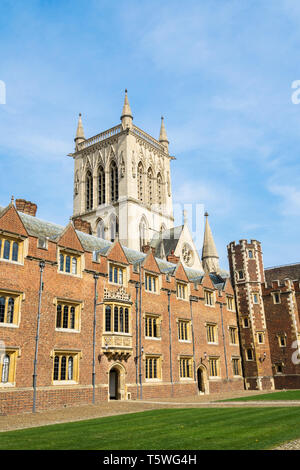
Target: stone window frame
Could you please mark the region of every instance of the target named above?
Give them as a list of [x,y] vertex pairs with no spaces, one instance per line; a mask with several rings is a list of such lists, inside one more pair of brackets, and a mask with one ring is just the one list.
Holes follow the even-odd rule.
[[[145,312],[144,317],[145,326],[144,333],[145,339],[150,340],[161,340],[161,329],[162,317],[160,314],[146,313]],[[151,335],[153,336],[146,335],[147,332],[149,332],[149,327],[147,324],[147,320],[155,320],[156,326],[156,336]],[[153,324],[152,326],[152,333],[153,331]]]
[[[236,278],[237,282],[242,281],[246,280],[245,279],[245,273],[244,269],[238,269],[240,270],[236,270]],[[242,273],[242,277],[240,277],[240,273]]]
[[[189,381],[194,379],[194,370],[193,357],[190,355],[180,355],[179,357],[178,355],[179,369],[179,379],[182,381],[186,380]],[[187,373],[188,371],[188,375],[184,375]]]
[[[109,261],[108,264],[108,283],[112,285],[119,286],[127,287],[127,271],[128,267],[117,262],[113,261]],[[114,272],[113,270],[112,274],[112,278],[110,274],[111,272],[111,268],[114,269],[112,270],[117,269],[122,271],[122,283],[118,282],[117,283],[109,279],[115,279]],[[118,270],[117,278],[119,282],[120,279],[120,272]]]
[[[250,328],[250,318],[248,316],[244,316],[243,318],[242,316],[242,327],[245,328]],[[248,323],[248,326],[245,326],[245,321],[249,322]]]
[[[215,298],[215,291],[211,289],[205,288],[204,289],[204,305],[211,308],[214,308],[215,306],[216,299]],[[212,299],[212,302],[207,303],[208,297],[211,301]]]
[[[218,337],[218,324],[215,322],[206,322],[205,324],[206,330],[206,334],[207,344],[210,344],[215,345],[219,344]],[[209,336],[210,328],[211,328],[213,333],[214,339],[214,341],[209,341]]]
[[[235,346],[239,344],[238,337],[238,326],[234,325],[230,325],[228,326],[229,336],[229,344]],[[232,342],[232,336],[231,331],[234,330],[234,336],[235,342]]]
[[[155,382],[162,381],[162,363],[163,359],[161,354],[154,354],[150,353],[148,354],[146,353],[143,358],[145,362],[145,381],[148,382]],[[152,360],[156,361],[155,371],[156,369],[156,377],[147,377],[147,376],[149,372],[149,362]],[[154,365],[152,365],[152,373],[154,370]],[[149,374],[152,375],[154,374]]]
[[[231,361],[232,361],[232,365],[233,375],[235,377],[240,377],[242,376],[241,361],[241,357],[239,356],[232,356]],[[238,361],[238,374],[235,374],[235,372],[234,361]]]
[[[17,358],[19,358],[21,354],[20,347],[7,347],[2,351],[0,351],[0,388],[9,387],[16,387],[15,377],[16,379]],[[3,379],[5,363],[5,357],[9,356],[9,361],[7,375],[7,380],[4,382],[2,381]]]
[[[234,296],[232,295],[226,295],[226,303],[227,309],[228,311],[235,312],[235,305]],[[232,308],[230,308],[230,304],[229,300],[232,301]]]
[[[82,357],[82,350],[62,349],[56,348],[52,350],[50,355],[53,359],[52,372],[52,386],[67,385],[73,385],[79,383],[79,362]],[[56,366],[56,357],[59,357],[58,370],[59,375],[61,378],[61,368],[62,358],[66,356],[66,369],[65,371],[66,377],[68,376],[69,358],[73,357],[72,375],[72,379],[54,379],[55,370]]]
[[[221,373],[220,356],[216,356],[212,355],[213,356],[209,356],[208,361],[208,365],[209,379],[220,379],[221,377]],[[216,371],[216,375],[211,373],[215,371]]]
[[[25,238],[16,236],[12,234],[4,233],[0,233],[0,262],[4,262],[21,265],[24,265],[24,258],[25,256],[24,251],[24,246]],[[5,244],[6,241],[9,242],[9,254],[8,258],[4,258],[4,254]],[[13,259],[13,250],[16,243],[18,248],[17,255],[17,260]]]
[[[257,337],[257,340],[258,344],[265,344],[265,332],[263,331],[257,331],[256,333]],[[262,341],[260,341],[260,334],[262,337]]]
[[[245,355],[246,361],[254,361],[254,352],[252,347],[248,347],[246,348],[245,349]],[[249,358],[249,351],[251,351],[251,358]]]
[[0,289],[0,297],[5,297],[5,305],[4,320],[7,320],[8,310],[8,303],[10,298],[14,299],[13,321],[11,322],[3,321],[5,322],[0,322],[0,327],[13,328],[19,328],[21,319],[21,305],[23,300],[25,300],[25,294],[21,292],[17,291],[10,290],[4,289]]
[[[81,333],[81,317],[83,306],[83,302],[81,301],[62,298],[56,297],[53,302],[55,306],[56,310],[55,319],[55,331],[59,332],[70,333]],[[64,328],[63,326],[59,327],[57,325],[57,313],[58,305],[62,305],[61,314],[61,324],[63,324],[64,318],[64,307],[67,306],[69,307],[68,314],[68,324],[70,323],[71,307],[75,308],[75,328],[68,328],[70,327]]]
[[[160,294],[159,275],[157,274],[155,274],[149,271],[144,271],[144,282],[145,292],[154,294],[158,295]],[[152,287],[152,282],[154,279],[155,285],[155,290],[152,289],[151,291],[148,287],[147,277],[149,279],[150,277],[151,281],[151,285]]]
[[[122,303],[121,301],[111,301],[107,300],[103,305],[103,334],[107,335],[128,336],[132,336],[132,317],[131,306],[126,303]],[[119,309],[118,310],[118,327],[120,326],[121,314],[120,308],[123,308],[123,331],[120,331],[120,327],[118,330],[115,330],[115,308]],[[105,329],[107,325],[106,319],[107,307],[110,307],[110,326],[111,326],[110,330]],[[126,309],[127,311],[127,322],[126,319]],[[126,324],[128,328],[128,331],[126,331]]]
[[[248,249],[247,251],[248,259],[254,259],[254,250],[252,249]],[[250,256],[250,252],[252,255],[253,256]]]
[[[82,253],[80,253],[74,250],[63,247],[58,247],[57,254],[57,259],[58,267],[57,272],[61,274],[76,277],[82,277]],[[67,265],[67,257],[70,257],[70,272],[66,271]],[[73,259],[76,259],[76,273],[73,273]],[[61,257],[62,255],[64,259],[63,264],[63,269],[61,269]]]
[[[252,294],[252,298],[253,304],[258,305],[260,302],[260,296],[258,292],[253,292]],[[257,297],[257,301],[255,301],[255,296]]]
[[[279,347],[282,348],[286,347],[287,345],[287,337],[286,333],[284,333],[276,335],[278,339]],[[281,340],[283,339],[284,344],[281,344]]]
[[[188,284],[184,282],[180,281],[176,281],[176,298],[180,300],[187,301],[188,301]],[[184,292],[183,293],[183,296],[180,295],[180,291]]]
[[[177,327],[177,333],[178,341],[182,343],[191,343],[191,330],[192,326],[191,324],[191,320],[186,318],[178,318],[176,319]],[[183,337],[184,335],[185,330],[181,328],[181,325],[186,325],[186,339],[180,337],[183,332]]]
[[[278,292],[273,292],[271,293],[273,300],[273,304],[277,304],[275,305],[281,304],[281,293],[280,291]],[[279,297],[279,301],[277,303],[276,299],[276,295],[280,296]]]

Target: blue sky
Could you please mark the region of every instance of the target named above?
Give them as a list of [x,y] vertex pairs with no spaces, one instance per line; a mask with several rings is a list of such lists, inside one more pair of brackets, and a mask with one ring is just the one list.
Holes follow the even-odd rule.
[[6,105],[0,105],[0,158],[1,164],[0,205],[7,205],[12,195],[38,203],[38,217],[65,225],[72,213],[73,179],[73,161],[66,155],[73,150],[78,113],[82,113],[86,137],[94,135],[119,123],[125,88],[127,88],[135,124],[158,138],[161,114],[165,116],[165,123],[170,143],[170,153],[177,158],[172,163],[172,187],[175,202],[204,204],[210,215],[210,222],[223,267],[227,266],[226,244],[244,238],[261,240],[266,266],[299,262],[300,200],[300,106],[292,103],[292,81],[300,79],[300,3],[296,0],[214,0],[116,1],[76,0],[10,1],[2,0],[0,7],[0,79],[6,83]]

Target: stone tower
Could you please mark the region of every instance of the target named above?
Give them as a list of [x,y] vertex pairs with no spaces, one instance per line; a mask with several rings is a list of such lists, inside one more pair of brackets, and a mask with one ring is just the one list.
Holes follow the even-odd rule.
[[255,240],[240,240],[239,245],[232,241],[228,246],[228,254],[231,278],[235,293],[238,318],[240,329],[240,342],[242,351],[245,381],[247,389],[257,389],[261,390],[274,389],[274,382],[272,370],[272,365],[267,327],[262,294],[262,285],[265,281],[261,244]]
[[73,219],[79,218],[91,224],[91,234],[110,240],[119,238],[120,242],[130,248],[138,250],[152,239],[155,233],[172,228],[174,224],[171,186],[170,161],[174,158],[169,155],[167,136],[163,117],[161,121],[160,136],[158,140],[154,138],[133,124],[133,118],[126,89],[120,125],[118,125],[86,140],[80,114],[75,141],[75,152],[69,155],[74,158],[74,190]]

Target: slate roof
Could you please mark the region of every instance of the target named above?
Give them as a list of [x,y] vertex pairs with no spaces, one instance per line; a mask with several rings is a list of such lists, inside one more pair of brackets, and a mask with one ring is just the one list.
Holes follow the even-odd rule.
[[[55,241],[59,239],[65,227],[52,223],[43,220],[19,211],[17,211],[29,235],[39,238],[48,237],[51,241]],[[97,252],[105,256],[113,242],[111,242],[80,231],[76,230],[79,239],[85,251]],[[136,265],[144,260],[147,255],[138,251],[126,247],[122,245],[125,254],[130,264]],[[171,237],[169,240],[163,238],[168,251],[177,242],[184,226],[179,226],[164,232],[165,236],[167,231]],[[177,265],[162,259],[155,257],[157,263],[162,273],[173,275]],[[204,271],[199,271],[189,268],[184,268],[188,278],[192,282],[201,282],[204,275]],[[225,271],[220,272],[221,276],[210,274],[212,281],[217,289],[224,287],[224,278],[229,277],[229,273]],[[0,215],[5,208],[0,206]]]
[[173,251],[175,252],[176,246],[177,248],[178,241],[183,230],[184,225],[180,225],[166,230],[161,233],[155,234],[153,238],[150,243],[151,246],[155,248],[156,255],[160,255],[163,252],[166,257]]

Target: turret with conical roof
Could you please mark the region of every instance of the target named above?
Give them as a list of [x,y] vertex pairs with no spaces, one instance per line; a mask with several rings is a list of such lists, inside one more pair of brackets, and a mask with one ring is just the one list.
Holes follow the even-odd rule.
[[204,271],[208,273],[216,272],[217,274],[220,270],[219,265],[219,258],[211,230],[208,220],[208,214],[206,211],[205,215],[206,219],[203,245],[202,254],[202,263]]
[[159,141],[165,148],[168,153],[168,146],[169,142],[167,136],[165,127],[164,122],[164,118],[162,115],[161,120],[161,125],[160,132]]
[[74,140],[75,142],[75,148],[77,151],[78,147],[78,143],[79,144],[84,141],[85,141],[85,137],[83,127],[81,116],[81,113],[79,113],[79,117],[77,129],[76,136]]
[[123,129],[129,128],[131,127],[133,118],[127,94],[127,89],[125,89],[125,95],[123,108],[121,118],[120,118],[122,123]]

